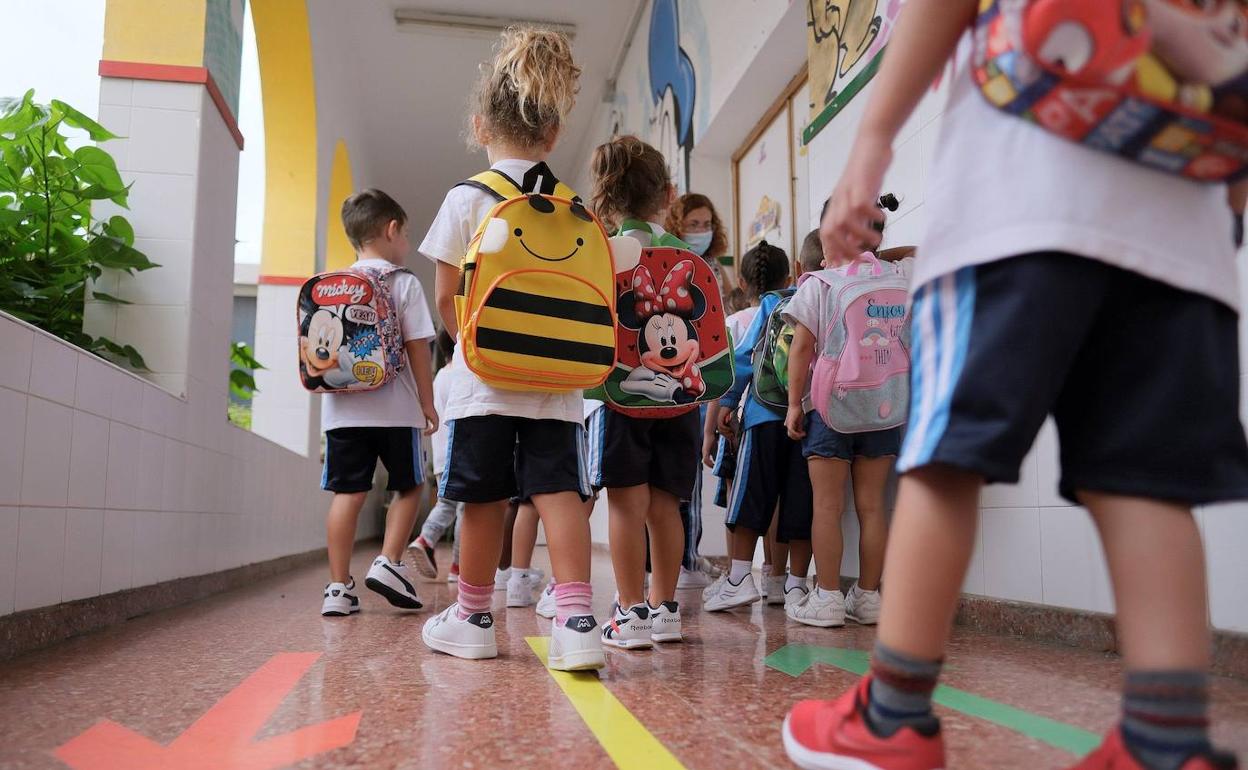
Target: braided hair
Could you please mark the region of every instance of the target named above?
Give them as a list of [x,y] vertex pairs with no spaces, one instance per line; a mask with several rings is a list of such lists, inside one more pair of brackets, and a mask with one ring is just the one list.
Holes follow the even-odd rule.
[[788,283],[790,272],[789,258],[785,251],[763,240],[746,252],[741,261],[740,274],[745,290],[751,302],[757,301],[763,294],[784,288]]

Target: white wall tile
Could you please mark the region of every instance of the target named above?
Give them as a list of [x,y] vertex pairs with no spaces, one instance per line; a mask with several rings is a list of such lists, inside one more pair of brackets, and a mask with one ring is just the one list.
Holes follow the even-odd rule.
[[169,239],[135,238],[135,248],[143,252],[152,261],[159,264],[158,268],[127,277],[119,283],[118,296],[122,299],[139,304],[152,305],[172,305],[187,306],[190,302],[192,241],[188,239]]
[[22,505],[65,506],[67,501],[69,467],[72,433],[72,409],[31,396],[27,402],[26,435],[22,468]]
[[97,122],[119,138],[100,143],[100,147],[110,153],[113,157],[119,170],[124,172],[130,169],[129,162],[129,147],[130,117],[131,109],[129,105],[111,104],[101,104],[97,116]]
[[78,374],[76,384],[75,405],[77,409],[91,413],[107,419],[111,414],[113,391],[117,380],[121,375],[116,369],[95,355],[87,353],[79,353]]
[[114,421],[110,429],[106,491],[106,506],[111,509],[130,509],[135,507],[137,500],[137,486],[140,467],[139,453],[140,449],[141,430]]
[[66,512],[66,528],[64,566],[62,586],[62,602],[99,595],[100,591],[104,517],[103,510],[70,508]]
[[135,585],[133,581],[134,531],[134,520],[136,512],[128,510],[105,510],[104,515],[102,532],[100,593],[105,594],[127,589]]
[[118,305],[112,303],[88,301],[84,305],[84,320],[83,327],[85,332],[94,336],[102,336],[115,339],[116,317]]
[[11,319],[0,314],[0,360],[5,361],[5,366],[0,367],[0,387],[5,387],[22,392],[27,392],[32,360],[35,331]]
[[19,524],[19,508],[11,506],[0,506],[0,615],[10,614],[14,610],[17,563],[17,551]]
[[1038,487],[1039,507],[1066,507],[1072,504],[1061,496],[1058,490],[1060,479],[1060,454],[1057,430],[1054,421],[1050,418],[1044,423],[1031,453],[1036,457],[1036,471]]
[[1088,513],[1082,507],[1067,506],[1059,508],[1040,508],[1042,578],[1044,603],[1057,606],[1102,612],[1113,612],[1113,600],[1106,566],[1098,535]]
[[61,599],[66,526],[66,512],[63,507],[51,508],[21,507],[19,519],[15,609],[19,611],[58,603]]
[[1210,608],[1213,625],[1218,628],[1248,633],[1248,560],[1245,556],[1245,550],[1248,545],[1248,504],[1242,503],[1210,506],[1201,512],[1209,578]]
[[25,440],[27,417],[27,395],[0,386],[0,436],[4,436],[0,443],[0,504],[16,505],[20,503],[22,470],[25,451]]
[[163,470],[161,475],[162,487],[162,502],[161,509],[167,511],[183,511],[185,472],[185,445],[179,441],[166,438],[163,456]]
[[118,312],[117,336],[140,351],[149,369],[155,372],[168,374],[186,371],[188,352],[187,341],[189,319],[185,307],[141,305],[122,306]]
[[962,592],[980,595],[986,595],[984,542],[983,535],[983,513],[980,518],[975,535],[975,546],[962,588]]
[[162,477],[164,466],[164,454],[167,438],[143,430],[140,440],[135,507],[150,510],[160,510],[162,506]]
[[112,391],[112,404],[109,417],[115,422],[120,422],[136,428],[141,425],[143,388],[150,387],[141,380],[122,372],[117,372],[114,381]]
[[99,508],[105,504],[109,439],[109,420],[78,410],[73,413],[73,423],[69,475],[69,487],[67,504],[71,507],[84,508]]
[[31,369],[29,388],[30,393],[67,406],[73,406],[75,401],[75,386],[79,354],[76,349],[58,339],[51,338],[42,334],[36,334],[33,343]]
[[991,596],[1020,601],[1041,602],[1043,597],[1041,570],[1041,535],[1037,508],[1002,508],[984,511],[981,518],[983,534],[985,593]]
[[159,581],[160,535],[160,520],[164,514],[160,512],[134,511],[134,549],[132,558],[133,572],[133,585],[138,586],[149,585]]
[[200,113],[179,110],[157,109],[134,106],[131,111],[129,166],[130,171],[190,175],[196,173],[198,166],[199,127]]
[[186,240],[192,238],[195,213],[195,180],[193,176],[131,172],[133,185],[129,197],[130,210],[126,213],[138,237],[148,238]]
[[100,105],[130,105],[132,99],[134,80],[127,78],[116,78],[106,77],[100,79]]
[[134,80],[133,87],[132,104],[136,107],[145,107],[189,111],[199,111],[205,89],[203,85],[197,84],[156,81]]

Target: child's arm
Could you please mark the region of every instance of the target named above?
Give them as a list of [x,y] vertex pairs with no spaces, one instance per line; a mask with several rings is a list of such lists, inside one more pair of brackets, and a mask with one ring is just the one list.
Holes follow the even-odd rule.
[[[436,264],[435,285],[435,300],[438,314],[445,328],[454,340],[458,338],[458,328],[455,304],[455,296],[459,288],[460,276],[459,267],[439,260]],[[425,398],[422,394],[422,403]]]
[[423,414],[427,422],[423,435],[431,435],[438,429],[439,417],[435,406],[432,379],[433,381],[429,338],[424,339],[407,340],[404,344],[409,364],[412,369]]
[[718,420],[718,407],[713,404],[708,406],[706,417],[704,421],[703,444],[703,462],[709,469],[714,466],[718,445],[716,427]]
[[731,419],[741,402],[745,391],[753,379],[753,351],[766,326],[768,317],[778,301],[774,294],[764,298],[750,325],[737,343],[737,348],[733,351],[734,369],[734,380],[732,385],[719,402],[719,413],[717,417],[720,432],[727,436],[733,434]]
[[788,375],[789,379],[788,394],[789,404],[785,420],[785,424],[789,437],[794,440],[800,440],[807,434],[804,428],[805,416],[802,404],[802,400],[805,393],[815,346],[815,335],[803,324],[795,322],[793,339],[790,345],[788,364]]
[[820,239],[829,261],[852,261],[866,248],[878,247],[881,235],[871,225],[883,221],[883,214],[876,206],[884,175],[892,161],[892,144],[897,134],[953,51],[961,35],[972,23],[977,5],[976,0],[909,0],[902,9],[889,42],[882,66],[851,152],[850,160],[831,197],[820,227]]

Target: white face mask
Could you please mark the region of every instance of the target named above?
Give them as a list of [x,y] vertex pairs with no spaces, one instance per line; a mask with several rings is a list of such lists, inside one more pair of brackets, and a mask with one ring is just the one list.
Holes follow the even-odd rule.
[[691,250],[700,255],[705,255],[710,245],[713,238],[713,234],[712,231],[687,233],[682,239],[691,247]]

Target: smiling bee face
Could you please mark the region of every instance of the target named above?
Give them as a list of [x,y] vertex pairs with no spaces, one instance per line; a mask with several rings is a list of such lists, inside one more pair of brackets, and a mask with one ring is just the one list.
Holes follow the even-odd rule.
[[609,245],[603,227],[579,202],[538,195],[528,195],[510,202],[505,211],[506,220],[497,217],[488,223],[483,233],[479,252],[484,253],[499,253],[507,250],[520,262],[530,262],[535,269],[556,269],[587,277],[611,270]]

